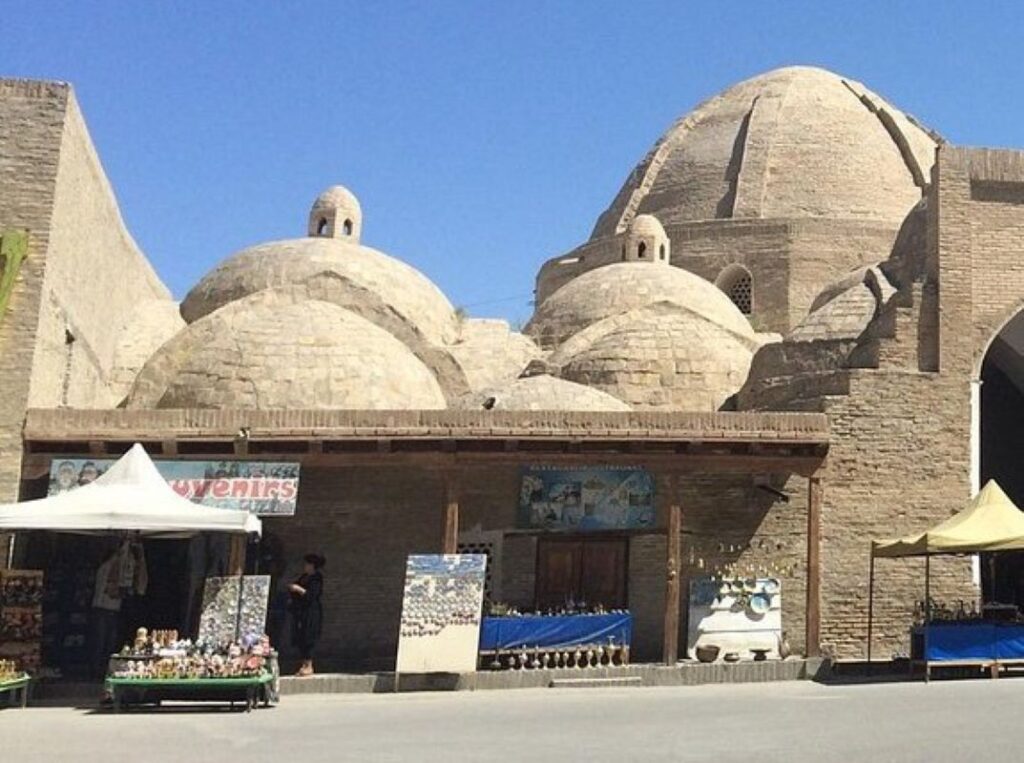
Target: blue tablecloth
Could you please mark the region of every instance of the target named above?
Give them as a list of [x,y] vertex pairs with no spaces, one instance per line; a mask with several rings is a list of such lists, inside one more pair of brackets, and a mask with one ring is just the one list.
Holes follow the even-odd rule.
[[927,627],[925,658],[930,661],[973,660],[1024,660],[1024,625],[980,622],[959,624],[932,624]]
[[480,651],[504,650],[527,647],[559,648],[587,644],[608,644],[611,638],[616,645],[630,645],[632,629],[632,616],[628,613],[617,614],[548,616],[532,615],[509,617],[485,617],[481,624]]

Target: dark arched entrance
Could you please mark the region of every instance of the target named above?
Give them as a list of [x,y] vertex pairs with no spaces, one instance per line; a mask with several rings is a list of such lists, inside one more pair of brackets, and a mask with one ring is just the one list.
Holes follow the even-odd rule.
[[[1024,507],[1024,312],[1020,312],[1007,323],[991,343],[985,355],[981,368],[980,415],[980,486],[994,478],[1018,507]],[[982,557],[982,582],[985,599],[1024,606],[1024,552],[1004,552]]]

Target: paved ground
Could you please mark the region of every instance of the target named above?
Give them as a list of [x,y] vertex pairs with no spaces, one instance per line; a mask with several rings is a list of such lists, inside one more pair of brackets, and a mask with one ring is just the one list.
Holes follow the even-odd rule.
[[281,706],[248,714],[194,709],[118,715],[65,708],[36,708],[0,711],[0,759],[5,763],[28,761],[120,762],[217,761],[312,763],[319,761],[617,761],[835,761],[1020,761],[1024,747],[1024,680],[994,680],[855,686],[824,686],[808,682],[681,688],[560,689],[389,695],[335,695],[287,697]]

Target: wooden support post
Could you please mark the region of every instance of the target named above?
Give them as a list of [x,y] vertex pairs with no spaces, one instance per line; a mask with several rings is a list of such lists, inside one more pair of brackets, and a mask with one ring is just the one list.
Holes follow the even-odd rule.
[[456,554],[458,550],[459,518],[459,499],[458,482],[456,476],[449,471],[445,475],[445,489],[446,497],[442,539],[443,554]]
[[678,477],[673,474],[669,480],[669,511],[667,519],[666,548],[666,590],[663,643],[663,660],[666,665],[675,666],[678,660],[678,640],[680,617],[680,607],[681,511],[678,492]]
[[821,583],[820,542],[822,491],[820,477],[811,477],[808,481],[807,534],[806,618],[805,639],[805,654],[809,657],[820,655],[821,625],[820,607],[821,603],[820,587]]
[[229,551],[228,566],[228,574],[234,576],[243,575],[246,555],[247,536],[243,534],[235,534],[231,536]]
[[875,573],[875,563],[874,546],[872,545],[870,560],[869,575],[869,590],[868,611],[867,634],[867,660],[869,673],[871,673],[873,629],[873,600]]

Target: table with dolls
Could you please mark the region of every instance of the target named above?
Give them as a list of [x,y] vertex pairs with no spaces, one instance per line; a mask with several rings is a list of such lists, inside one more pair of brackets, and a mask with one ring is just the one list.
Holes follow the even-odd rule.
[[133,643],[111,657],[105,686],[116,713],[128,705],[161,705],[164,701],[227,702],[233,707],[240,703],[247,712],[262,702],[265,707],[277,701],[279,672],[276,653],[271,649],[268,637],[244,639],[242,643],[213,646],[178,638],[177,631],[152,631],[140,627]]

